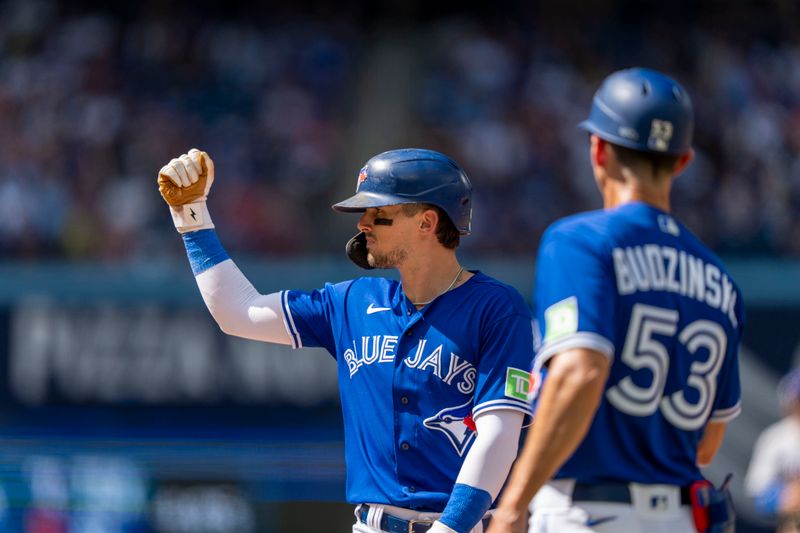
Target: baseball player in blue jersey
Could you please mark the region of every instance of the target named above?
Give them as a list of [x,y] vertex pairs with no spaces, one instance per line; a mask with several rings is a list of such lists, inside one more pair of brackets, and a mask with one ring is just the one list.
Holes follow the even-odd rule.
[[636,68],[610,74],[596,93],[589,118],[580,125],[590,133],[591,162],[605,209],[560,219],[545,232],[538,255],[534,300],[535,322],[542,339],[534,365],[548,370],[539,395],[535,421],[489,530],[493,533],[509,531],[523,523],[532,496],[530,531],[616,531],[633,532],[720,531],[734,520],[726,505],[727,493],[704,481],[698,466],[711,462],[722,441],[726,425],[740,410],[738,349],[743,323],[743,297],[720,261],[684,226],[670,214],[670,190],[673,179],[690,164],[693,114],[689,96],[678,83],[657,71]]
[[359,173],[355,195],[333,206],[336,211],[361,213],[357,234],[347,245],[348,256],[363,268],[398,268],[401,282],[372,276],[328,285],[311,292],[288,290],[266,295],[259,294],[227,255],[216,236],[205,201],[214,176],[213,162],[206,153],[194,150],[171,161],[159,172],[159,185],[184,242],[197,283],[208,308],[223,331],[233,335],[300,348],[306,346],[325,347],[336,360],[345,428],[347,500],[357,506],[354,532],[453,532],[482,531],[490,508],[506,478],[517,451],[517,442],[528,404],[529,370],[533,355],[530,315],[520,295],[512,288],[481,273],[464,270],[455,254],[461,236],[470,232],[472,206],[470,182],[461,168],[448,157],[430,150],[408,149],[386,152],[370,159]]

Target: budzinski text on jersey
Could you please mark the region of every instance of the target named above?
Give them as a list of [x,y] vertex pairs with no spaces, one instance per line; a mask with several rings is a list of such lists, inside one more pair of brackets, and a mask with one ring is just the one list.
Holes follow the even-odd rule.
[[735,306],[737,298],[735,287],[726,274],[722,273],[717,266],[675,248],[653,244],[648,245],[616,248],[612,251],[618,291],[620,295],[627,295],[639,291],[664,291],[673,292],[696,300],[725,313],[734,328],[739,327],[735,312]]

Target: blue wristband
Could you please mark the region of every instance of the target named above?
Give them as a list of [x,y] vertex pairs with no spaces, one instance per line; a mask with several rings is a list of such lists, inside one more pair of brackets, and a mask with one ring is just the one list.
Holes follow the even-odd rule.
[[459,533],[467,533],[482,519],[492,502],[492,497],[487,491],[464,484],[456,483],[446,507],[439,521]]
[[204,229],[197,231],[182,234],[188,258],[194,275],[196,276],[208,269],[230,258],[227,253],[223,248],[214,230],[212,229]]

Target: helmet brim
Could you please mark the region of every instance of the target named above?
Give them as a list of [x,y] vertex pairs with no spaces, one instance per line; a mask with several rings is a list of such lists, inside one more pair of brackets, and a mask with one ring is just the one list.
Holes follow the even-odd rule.
[[331,206],[333,210],[339,212],[364,212],[367,208],[380,207],[399,204],[414,203],[419,201],[413,198],[409,198],[405,199],[399,196],[391,194],[385,194],[370,192],[360,192],[346,199]]

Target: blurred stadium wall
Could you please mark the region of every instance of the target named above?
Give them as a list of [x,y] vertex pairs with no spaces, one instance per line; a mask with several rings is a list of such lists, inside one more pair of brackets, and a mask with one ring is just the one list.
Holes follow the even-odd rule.
[[105,3],[7,0],[0,2],[0,493],[0,531],[299,532],[349,530],[353,512],[343,502],[343,448],[333,360],[318,350],[291,351],[223,336],[206,313],[168,215],[153,185],[158,167],[195,145],[211,152],[219,174],[209,203],[224,244],[261,292],[313,286],[362,274],[340,254],[356,219],[331,213],[328,205],[351,192],[359,167],[374,153],[401,146],[432,147],[454,156],[468,171],[476,188],[475,233],[464,241],[464,263],[512,283],[529,299],[537,239],[543,228],[559,216],[600,205],[589,172],[584,137],[573,128],[588,108],[593,86],[611,70],[637,64],[668,70],[687,85],[697,108],[697,161],[676,186],[674,212],[726,259],[745,296],[748,320],[742,357],[744,412],[731,426],[722,453],[707,474],[715,481],[734,471],[741,532],[770,530],[742,496],[741,482],[757,432],[778,416],[774,393],[777,377],[800,362],[800,63],[799,9],[795,2],[549,2],[431,7],[420,2],[250,5],[245,2],[174,2]]

